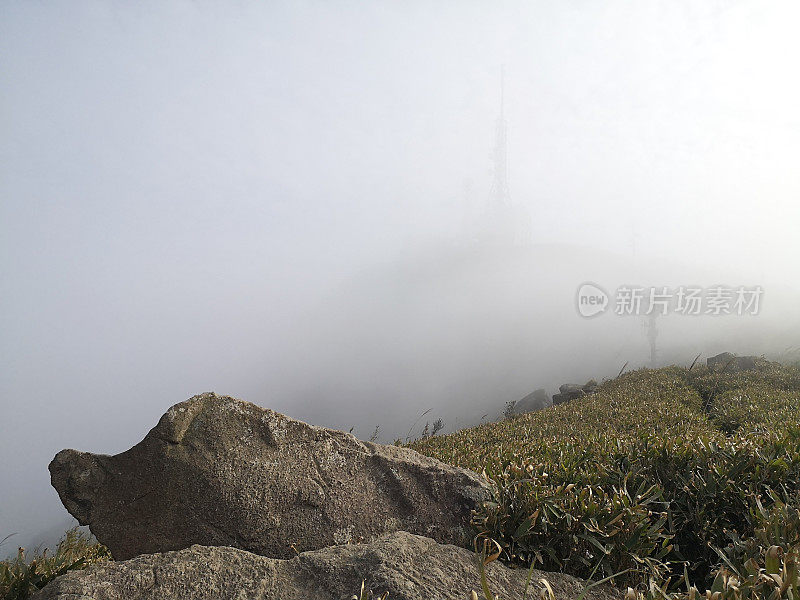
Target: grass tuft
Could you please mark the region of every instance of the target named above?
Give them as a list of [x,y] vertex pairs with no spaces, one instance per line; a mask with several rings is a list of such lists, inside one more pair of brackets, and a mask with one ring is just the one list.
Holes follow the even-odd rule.
[[71,570],[82,569],[89,565],[111,559],[110,552],[90,536],[76,528],[67,531],[56,547],[56,551],[51,554],[47,548],[42,551],[36,549],[31,555],[23,548],[19,548],[16,556],[8,560],[0,561],[0,600],[25,600],[34,592],[42,588],[55,578]]

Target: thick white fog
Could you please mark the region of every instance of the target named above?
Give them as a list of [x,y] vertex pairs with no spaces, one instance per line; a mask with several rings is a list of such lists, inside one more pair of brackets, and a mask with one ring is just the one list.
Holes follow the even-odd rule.
[[[350,430],[366,439],[379,424],[381,442],[404,437],[421,412],[444,419],[446,432],[498,416],[505,404],[543,386],[552,394],[560,383],[614,376],[625,363],[634,368],[651,364],[643,317],[605,314],[586,320],[576,310],[576,289],[589,281],[612,293],[620,286],[762,286],[759,315],[659,317],[657,364],[682,363],[723,351],[790,357],[800,343],[800,190],[799,4],[792,2],[687,1],[633,2],[22,2],[0,1],[0,528],[0,538],[16,532],[0,553],[50,537],[71,522],[49,483],[48,462],[63,447],[116,454],[139,441],[170,405],[207,390],[230,394],[314,423]],[[504,70],[511,219],[499,219],[492,189],[501,66]]]

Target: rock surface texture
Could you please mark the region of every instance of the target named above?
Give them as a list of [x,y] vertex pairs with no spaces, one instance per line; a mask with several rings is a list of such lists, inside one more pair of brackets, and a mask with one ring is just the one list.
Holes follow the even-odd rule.
[[552,403],[550,398],[544,389],[538,389],[519,400],[515,405],[514,409],[517,414],[522,414],[542,409],[551,405]]
[[555,394],[552,399],[553,406],[571,401],[586,395],[595,393],[597,391],[598,385],[594,380],[591,380],[584,385],[576,384],[565,384],[560,386],[559,390],[559,394]]
[[[142,554],[184,549],[195,544],[240,548],[266,557],[289,558],[297,553],[350,542],[371,541],[386,533],[401,530],[423,535],[445,544],[467,544],[472,534],[468,524],[471,511],[490,497],[490,487],[473,472],[446,465],[409,449],[362,442],[350,434],[313,426],[234,398],[205,393],[173,406],[138,445],[114,457],[63,449],[50,464],[51,480],[67,510],[121,561]],[[271,571],[279,567],[236,552],[195,548],[186,553],[145,560],[162,561],[172,577],[189,577],[200,568],[195,560],[203,555],[226,557]],[[138,579],[151,577],[152,571],[138,571],[131,565],[107,567],[134,586]],[[225,567],[233,575],[237,569]]]
[[712,369],[721,369],[729,371],[743,371],[756,370],[767,366],[771,363],[762,357],[754,356],[738,356],[729,352],[725,352],[707,359],[707,366]]
[[[196,546],[179,551],[142,556],[126,561],[95,565],[83,571],[72,571],[58,578],[32,597],[33,600],[230,600],[346,600],[359,593],[361,582],[378,596],[387,592],[389,600],[465,600],[473,589],[481,593],[480,581],[475,555],[459,547],[438,544],[431,539],[396,531],[369,544],[346,545],[303,553],[289,560],[271,559],[233,548]],[[528,570],[513,570],[495,562],[485,568],[491,592],[503,598],[521,598]],[[539,598],[542,577],[548,579],[557,600],[573,600],[580,595],[585,583],[568,575],[534,571],[528,597]],[[609,586],[597,586],[586,593],[586,600],[622,599],[622,593]]]

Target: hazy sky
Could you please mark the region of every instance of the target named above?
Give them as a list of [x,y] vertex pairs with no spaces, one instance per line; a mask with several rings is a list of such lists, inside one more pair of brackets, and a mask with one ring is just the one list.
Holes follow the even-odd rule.
[[[721,281],[797,292],[800,257],[800,82],[798,76],[800,6],[795,2],[179,2],[0,2],[0,434],[0,537],[17,530],[21,543],[66,514],[50,487],[46,464],[61,447],[117,453],[141,439],[169,405],[205,390],[229,393],[324,425],[354,426],[362,437],[380,420],[388,437],[406,428],[422,408],[506,401],[532,387],[592,375],[628,359],[625,343],[641,343],[638,326],[590,325],[575,318],[570,295],[581,281],[623,279],[630,261],[648,261],[647,276],[671,285],[702,272]],[[534,250],[524,261],[463,248],[489,197],[500,66],[505,65],[511,197],[531,213]],[[574,327],[560,338],[543,323]],[[562,247],[583,248],[567,261]]]

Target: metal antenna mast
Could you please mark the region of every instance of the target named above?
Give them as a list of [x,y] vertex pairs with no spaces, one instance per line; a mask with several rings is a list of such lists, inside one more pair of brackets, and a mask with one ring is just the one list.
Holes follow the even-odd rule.
[[656,343],[659,331],[657,328],[656,323],[657,314],[654,310],[649,316],[647,321],[643,323],[645,331],[650,347],[650,359],[651,367],[655,368],[657,364],[657,348]]
[[504,114],[504,66],[501,67],[500,96],[500,114],[496,124],[496,133],[494,153],[494,175],[492,189],[492,195],[496,209],[508,206],[510,202],[508,183],[508,160],[507,137],[507,125]]

